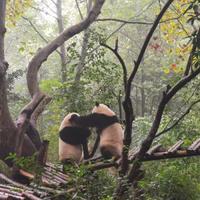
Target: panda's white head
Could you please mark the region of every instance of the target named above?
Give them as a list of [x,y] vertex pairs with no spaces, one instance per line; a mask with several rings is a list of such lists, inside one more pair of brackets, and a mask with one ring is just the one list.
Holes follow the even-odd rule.
[[59,131],[60,130],[64,128],[65,127],[69,127],[74,125],[70,122],[71,117],[74,115],[81,116],[77,113],[73,112],[74,113],[70,113],[67,115],[65,117],[61,123]]
[[112,116],[116,115],[109,107],[104,104],[102,104],[96,103],[96,106],[93,108],[92,113],[104,114],[108,116]]

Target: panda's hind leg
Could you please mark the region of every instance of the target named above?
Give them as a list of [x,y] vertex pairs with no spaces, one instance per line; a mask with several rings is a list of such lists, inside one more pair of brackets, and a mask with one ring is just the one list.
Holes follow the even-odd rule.
[[121,157],[121,154],[117,148],[111,145],[104,145],[106,146],[101,146],[100,148],[102,156],[106,159],[112,159],[116,161],[117,160]]

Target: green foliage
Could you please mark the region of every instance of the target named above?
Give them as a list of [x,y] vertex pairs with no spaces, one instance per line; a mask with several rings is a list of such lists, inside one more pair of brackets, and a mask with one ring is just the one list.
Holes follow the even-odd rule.
[[151,126],[152,121],[151,120],[149,117],[137,117],[133,124],[133,131],[132,142],[132,146],[136,146],[136,147],[140,145],[141,142],[145,137],[148,133],[149,130]]
[[199,181],[200,177],[198,171],[199,171],[198,166],[199,161],[196,159],[183,159],[175,161],[166,161],[154,163],[146,163],[145,166],[147,173],[144,180],[140,182],[140,186],[142,187],[144,191],[145,199],[152,200],[163,200],[161,199],[170,200],[196,200],[200,198],[199,191],[200,193],[200,186]]
[[16,25],[16,21],[19,20],[19,19],[23,14],[28,7],[30,7],[30,5],[34,2],[31,0],[19,0],[11,1],[13,0],[8,0],[7,3],[7,14],[8,12],[7,19],[7,25],[11,27]]
[[112,194],[116,185],[116,180],[105,171],[101,170],[102,171],[92,172],[88,170],[88,166],[82,165],[78,166],[70,165],[65,165],[64,169],[67,174],[69,175],[70,179],[67,185],[67,189],[74,188],[75,190],[75,195],[74,193],[70,196],[72,197],[76,195],[75,199],[79,200],[80,199],[102,200],[111,200],[112,198]]
[[7,165],[1,160],[0,161],[0,173],[4,173],[4,174],[9,176],[10,175],[10,171]]
[[9,154],[6,158],[6,160],[11,160],[16,166],[20,168],[28,171],[32,173],[41,174],[42,170],[41,166],[39,166],[36,160],[37,159],[37,155],[35,154],[31,156],[26,157],[20,156],[22,157],[18,157],[17,158],[16,153],[9,153]]

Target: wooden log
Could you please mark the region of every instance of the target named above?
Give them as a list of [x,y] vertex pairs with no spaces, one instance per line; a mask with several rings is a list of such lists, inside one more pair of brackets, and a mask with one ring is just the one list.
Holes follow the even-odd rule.
[[34,175],[22,169],[20,169],[19,172],[21,175],[26,177],[31,180],[35,179],[34,178]]
[[10,195],[21,196],[21,193],[20,192],[16,192],[9,189],[3,188],[0,187],[0,192],[6,193]]
[[59,177],[61,176],[64,180],[68,180],[69,178],[69,176],[56,169],[49,167],[44,167],[45,171],[48,171],[52,173],[56,173]]
[[200,147],[200,142],[198,143],[194,146],[194,150],[197,151]]
[[1,193],[0,193],[0,200],[12,200],[10,196],[10,199],[9,197],[7,194]]
[[5,195],[6,197],[7,198],[3,197],[4,198],[7,200],[14,200],[12,199],[19,200],[24,200],[25,198],[21,196],[17,195],[14,195],[10,193],[12,191],[6,192],[0,191],[0,198],[1,200],[1,195]]
[[22,184],[16,182],[10,179],[3,174],[0,174],[0,179],[1,179],[5,182],[10,184],[20,189],[22,189],[28,191],[30,193],[33,191],[37,194],[41,196],[45,196],[48,194],[44,191],[41,191],[36,188],[34,188],[28,187]]
[[163,145],[160,144],[158,144],[154,146],[147,151],[148,156],[149,155],[152,155],[154,153]]
[[67,181],[63,179],[58,176],[54,175],[56,174],[51,174],[51,173],[47,171],[43,174],[45,175],[49,175],[52,176],[52,179],[56,179],[58,181],[63,184],[66,184],[67,182]]
[[32,194],[27,192],[23,192],[22,195],[23,196],[31,200],[41,200],[43,199],[39,198],[36,196]]
[[28,190],[32,190],[30,188],[22,184],[16,182],[7,177],[3,174],[0,174],[0,179],[1,179],[6,182],[18,187]]
[[139,151],[140,148],[138,147],[136,147],[132,149],[129,151],[129,158],[130,160],[134,160],[135,158],[135,157]]
[[0,187],[3,188],[12,190],[21,192],[25,190],[24,189],[17,187],[11,186],[7,184],[6,185],[2,184],[0,184]]
[[110,161],[106,162],[102,162],[90,165],[88,168],[88,170],[94,171],[106,168],[114,167],[117,168],[119,167],[117,163],[113,161]]
[[199,142],[200,144],[200,138],[196,140],[188,147],[188,149],[186,150],[191,151],[195,151],[199,148],[196,148],[196,145],[198,147]]
[[167,152],[170,153],[175,153],[180,147],[184,142],[181,140],[179,140],[179,141],[175,143],[172,147],[169,148]]
[[103,161],[105,159],[101,156],[96,156],[98,157],[90,158],[88,159],[83,161],[83,164],[87,164],[92,163],[99,161]]
[[46,186],[52,187],[57,186],[59,186],[59,183],[57,181],[53,180],[50,179],[52,178],[46,175],[43,175],[42,178],[42,183]]
[[172,158],[180,158],[185,157],[200,156],[200,151],[192,151],[188,152],[187,150],[179,150],[174,153],[172,154],[165,152],[161,152],[155,153],[152,155],[146,156],[140,161],[147,161],[158,160]]

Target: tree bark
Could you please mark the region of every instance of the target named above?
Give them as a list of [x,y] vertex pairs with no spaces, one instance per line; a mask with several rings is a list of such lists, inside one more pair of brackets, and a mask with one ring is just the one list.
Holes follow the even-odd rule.
[[[89,38],[89,34],[90,30],[89,29],[85,29],[84,31],[83,40],[81,51],[80,59],[78,65],[76,69],[75,80],[75,82],[76,84],[80,82],[81,76],[82,73],[84,68],[86,56],[87,56],[87,51]],[[87,13],[89,13],[91,9],[92,5],[92,1],[90,0],[89,0],[87,8]]]
[[[60,52],[59,56],[60,54],[61,64],[61,79],[63,83],[66,82],[67,78],[67,72],[66,68],[67,60],[66,52],[64,42],[60,47]],[[63,24],[62,7],[62,0],[57,0],[56,6],[57,10],[57,17],[58,29],[60,35],[64,30]]]
[[140,90],[141,94],[141,116],[144,117],[145,113],[145,97],[144,82],[144,71],[142,68],[141,73],[141,86]]
[[[2,0],[1,2],[0,0],[0,158],[5,161],[8,165],[11,165],[11,162],[9,160],[5,160],[5,159],[8,155],[10,152],[14,152],[15,148],[15,144],[17,133],[17,128],[14,123],[11,117],[8,106],[7,93],[7,87],[6,72],[8,65],[5,60],[4,51],[4,36],[6,31],[5,26],[5,16],[6,4],[6,0]],[[28,137],[26,137],[25,140],[23,147],[27,155],[31,154],[33,149],[31,148],[32,144]]]
[[[5,26],[5,14],[6,4],[6,0],[2,0],[1,2],[0,0],[0,158],[5,158],[8,154],[9,151],[13,151],[14,150],[14,146],[9,145],[9,143],[13,135],[15,135],[17,130],[11,118],[8,107],[7,100],[7,93],[6,84],[7,86],[6,79],[6,72],[7,66],[5,61],[4,52],[4,36],[6,31]],[[10,148],[6,147],[10,146]]]

